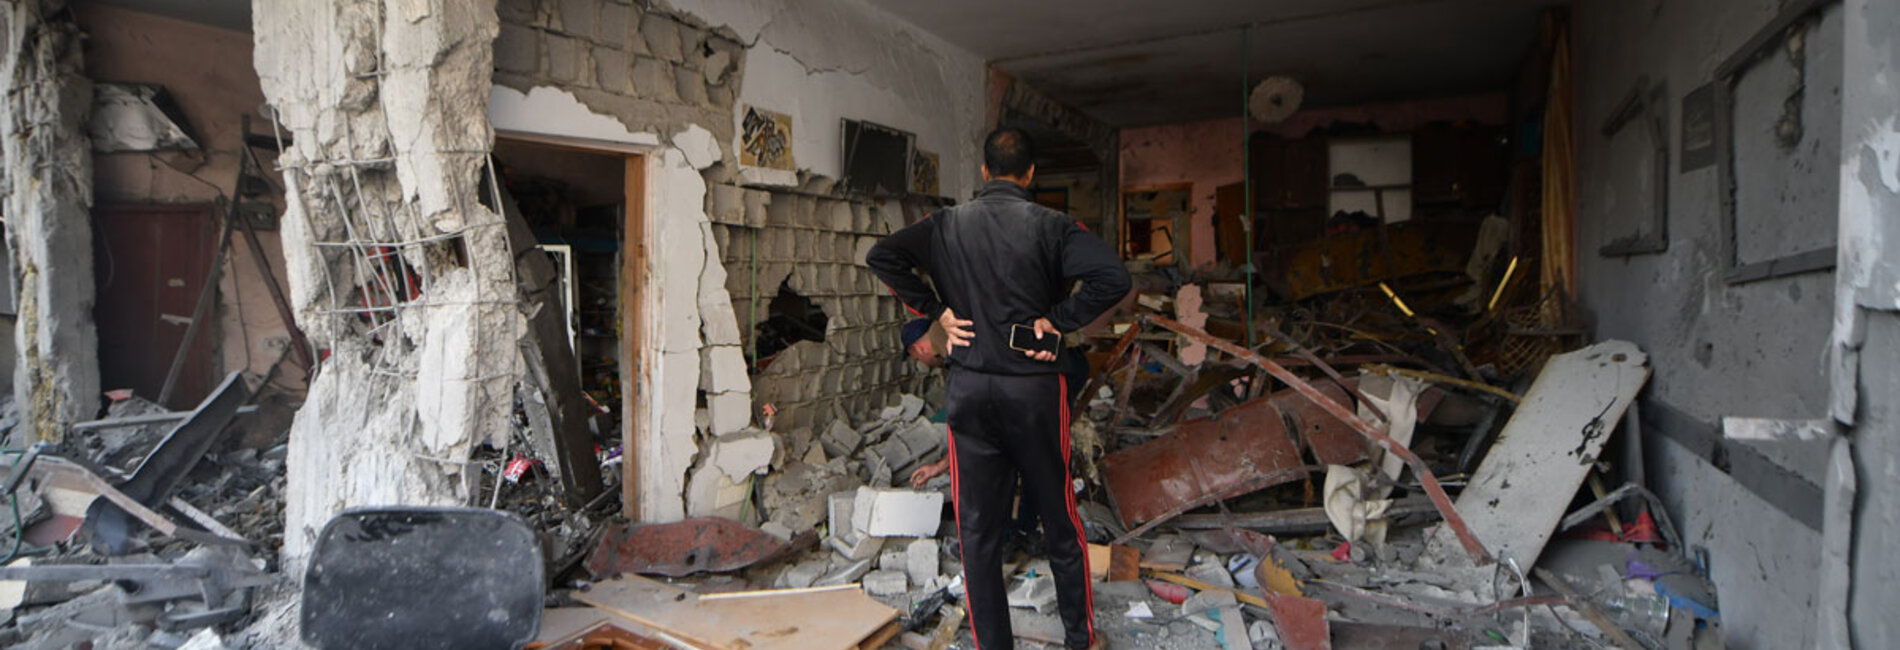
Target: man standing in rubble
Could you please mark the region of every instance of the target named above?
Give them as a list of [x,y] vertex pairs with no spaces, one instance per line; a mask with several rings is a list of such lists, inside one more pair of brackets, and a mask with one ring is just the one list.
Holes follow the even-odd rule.
[[1012,328],[1031,328],[1039,341],[1081,328],[1115,305],[1130,290],[1131,280],[1111,247],[1065,215],[1033,203],[1027,189],[1035,174],[1033,143],[1024,131],[1002,127],[985,138],[983,176],[987,182],[970,203],[943,210],[880,241],[870,252],[867,263],[909,308],[943,325],[949,349],[946,389],[952,479],[966,589],[965,600],[978,650],[1013,648],[1001,555],[1018,477],[1042,522],[1068,648],[1097,648],[1084,538],[1069,475],[1068,404],[1057,353],[1012,345]]

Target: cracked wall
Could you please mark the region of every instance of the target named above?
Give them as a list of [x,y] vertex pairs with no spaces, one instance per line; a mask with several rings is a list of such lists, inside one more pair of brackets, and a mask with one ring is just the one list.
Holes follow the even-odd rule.
[[94,418],[99,408],[97,341],[92,312],[95,293],[90,209],[92,204],[92,162],[87,128],[93,88],[83,72],[81,35],[62,0],[17,0],[0,9],[7,41],[0,60],[9,91],[0,106],[0,123],[7,130],[0,151],[5,186],[4,207],[18,281],[17,359],[13,379],[15,395],[29,439],[59,440],[67,424]]
[[1816,639],[1843,647],[1875,648],[1900,647],[1900,625],[1890,613],[1900,607],[1900,565],[1891,552],[1900,545],[1900,407],[1893,398],[1900,393],[1900,0],[1847,0],[1845,4],[1845,78],[1853,80],[1844,90],[1841,157],[1838,295],[1830,351],[1833,373],[1834,419],[1854,426],[1849,435],[1852,485],[1842,506],[1853,527],[1837,536],[1831,518],[1822,589],[1824,614]]
[[[315,344],[329,351],[293,424],[289,450],[285,556],[296,567],[322,524],[343,507],[373,504],[462,504],[478,475],[467,464],[475,444],[507,441],[520,357],[484,350],[514,350],[525,329],[503,219],[480,202],[479,183],[492,135],[486,115],[496,22],[493,2],[321,0],[295,3],[257,3],[254,17],[255,63],[266,96],[294,143],[279,159],[288,193],[283,229],[289,288],[300,323]],[[400,251],[396,257],[365,254],[380,247]]]
[[[647,146],[652,249],[646,281],[655,289],[647,320],[657,352],[645,376],[655,392],[636,460],[641,520],[660,521],[711,514],[734,516],[750,489],[724,449],[757,450],[762,406],[775,407],[773,449],[808,448],[811,429],[836,417],[860,419],[894,400],[909,372],[896,347],[903,311],[860,263],[865,242],[901,223],[902,205],[835,195],[830,179],[841,174],[839,118],[863,119],[918,133],[919,148],[941,154],[943,194],[966,197],[975,187],[977,145],[981,136],[981,62],[868,6],[852,2],[681,2],[676,6],[617,0],[503,0],[495,66],[494,121],[505,130]],[[795,344],[754,378],[746,364],[755,323],[766,318],[764,304],[785,280],[831,315],[827,341]],[[747,104],[792,116],[796,172],[740,166],[735,156],[740,109]],[[762,472],[769,460],[745,454]]]

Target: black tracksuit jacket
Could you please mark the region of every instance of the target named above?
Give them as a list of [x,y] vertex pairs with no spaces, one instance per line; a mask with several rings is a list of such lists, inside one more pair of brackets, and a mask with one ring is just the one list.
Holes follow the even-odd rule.
[[[970,203],[942,210],[881,240],[869,253],[867,263],[911,310],[935,320],[947,306],[963,319],[974,321],[972,346],[952,348],[948,357],[951,366],[988,374],[1023,375],[1056,373],[1061,365],[1033,360],[1009,346],[1012,324],[1028,325],[1045,316],[1062,333],[1078,330],[1117,304],[1132,286],[1129,276],[1112,247],[1065,215],[1032,202],[1025,187],[1001,179],[985,184]],[[1069,293],[1074,279],[1083,282],[1078,292]],[[915,268],[928,273],[931,283],[916,275]]]

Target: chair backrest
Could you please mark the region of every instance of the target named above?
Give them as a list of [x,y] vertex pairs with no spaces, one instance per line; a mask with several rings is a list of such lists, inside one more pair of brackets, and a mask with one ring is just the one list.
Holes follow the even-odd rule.
[[522,519],[509,513],[482,509],[397,506],[349,509],[331,520],[319,535],[305,576],[301,612],[302,641],[321,650],[444,649],[514,649],[531,642],[538,632],[545,588],[544,565],[536,535]]

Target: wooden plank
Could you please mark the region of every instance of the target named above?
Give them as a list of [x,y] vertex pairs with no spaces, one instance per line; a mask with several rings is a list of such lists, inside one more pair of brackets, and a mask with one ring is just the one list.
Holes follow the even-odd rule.
[[[682,589],[636,576],[631,576],[596,584],[591,590],[574,595],[579,601],[632,620],[697,648],[762,650],[787,649],[858,648],[865,640],[876,640],[897,617],[898,612],[853,589],[761,595],[744,598],[704,599]],[[897,633],[893,630],[879,642],[887,642]]]
[[628,155],[625,160],[623,189],[625,202],[622,250],[622,266],[618,291],[621,330],[619,375],[622,392],[621,418],[622,426],[622,514],[638,521],[642,512],[638,489],[640,477],[639,464],[644,456],[639,443],[646,430],[650,411],[651,395],[645,371],[649,368],[646,323],[649,319],[647,283],[648,249],[650,238],[646,177],[647,158],[640,155]]
[[[1609,341],[1554,357],[1547,363],[1455,505],[1474,533],[1498,557],[1512,556],[1521,566],[1533,566],[1602,450],[1609,435],[1650,374],[1646,355],[1631,342]],[[1427,556],[1444,560],[1455,555],[1455,540],[1442,528],[1428,543]]]

